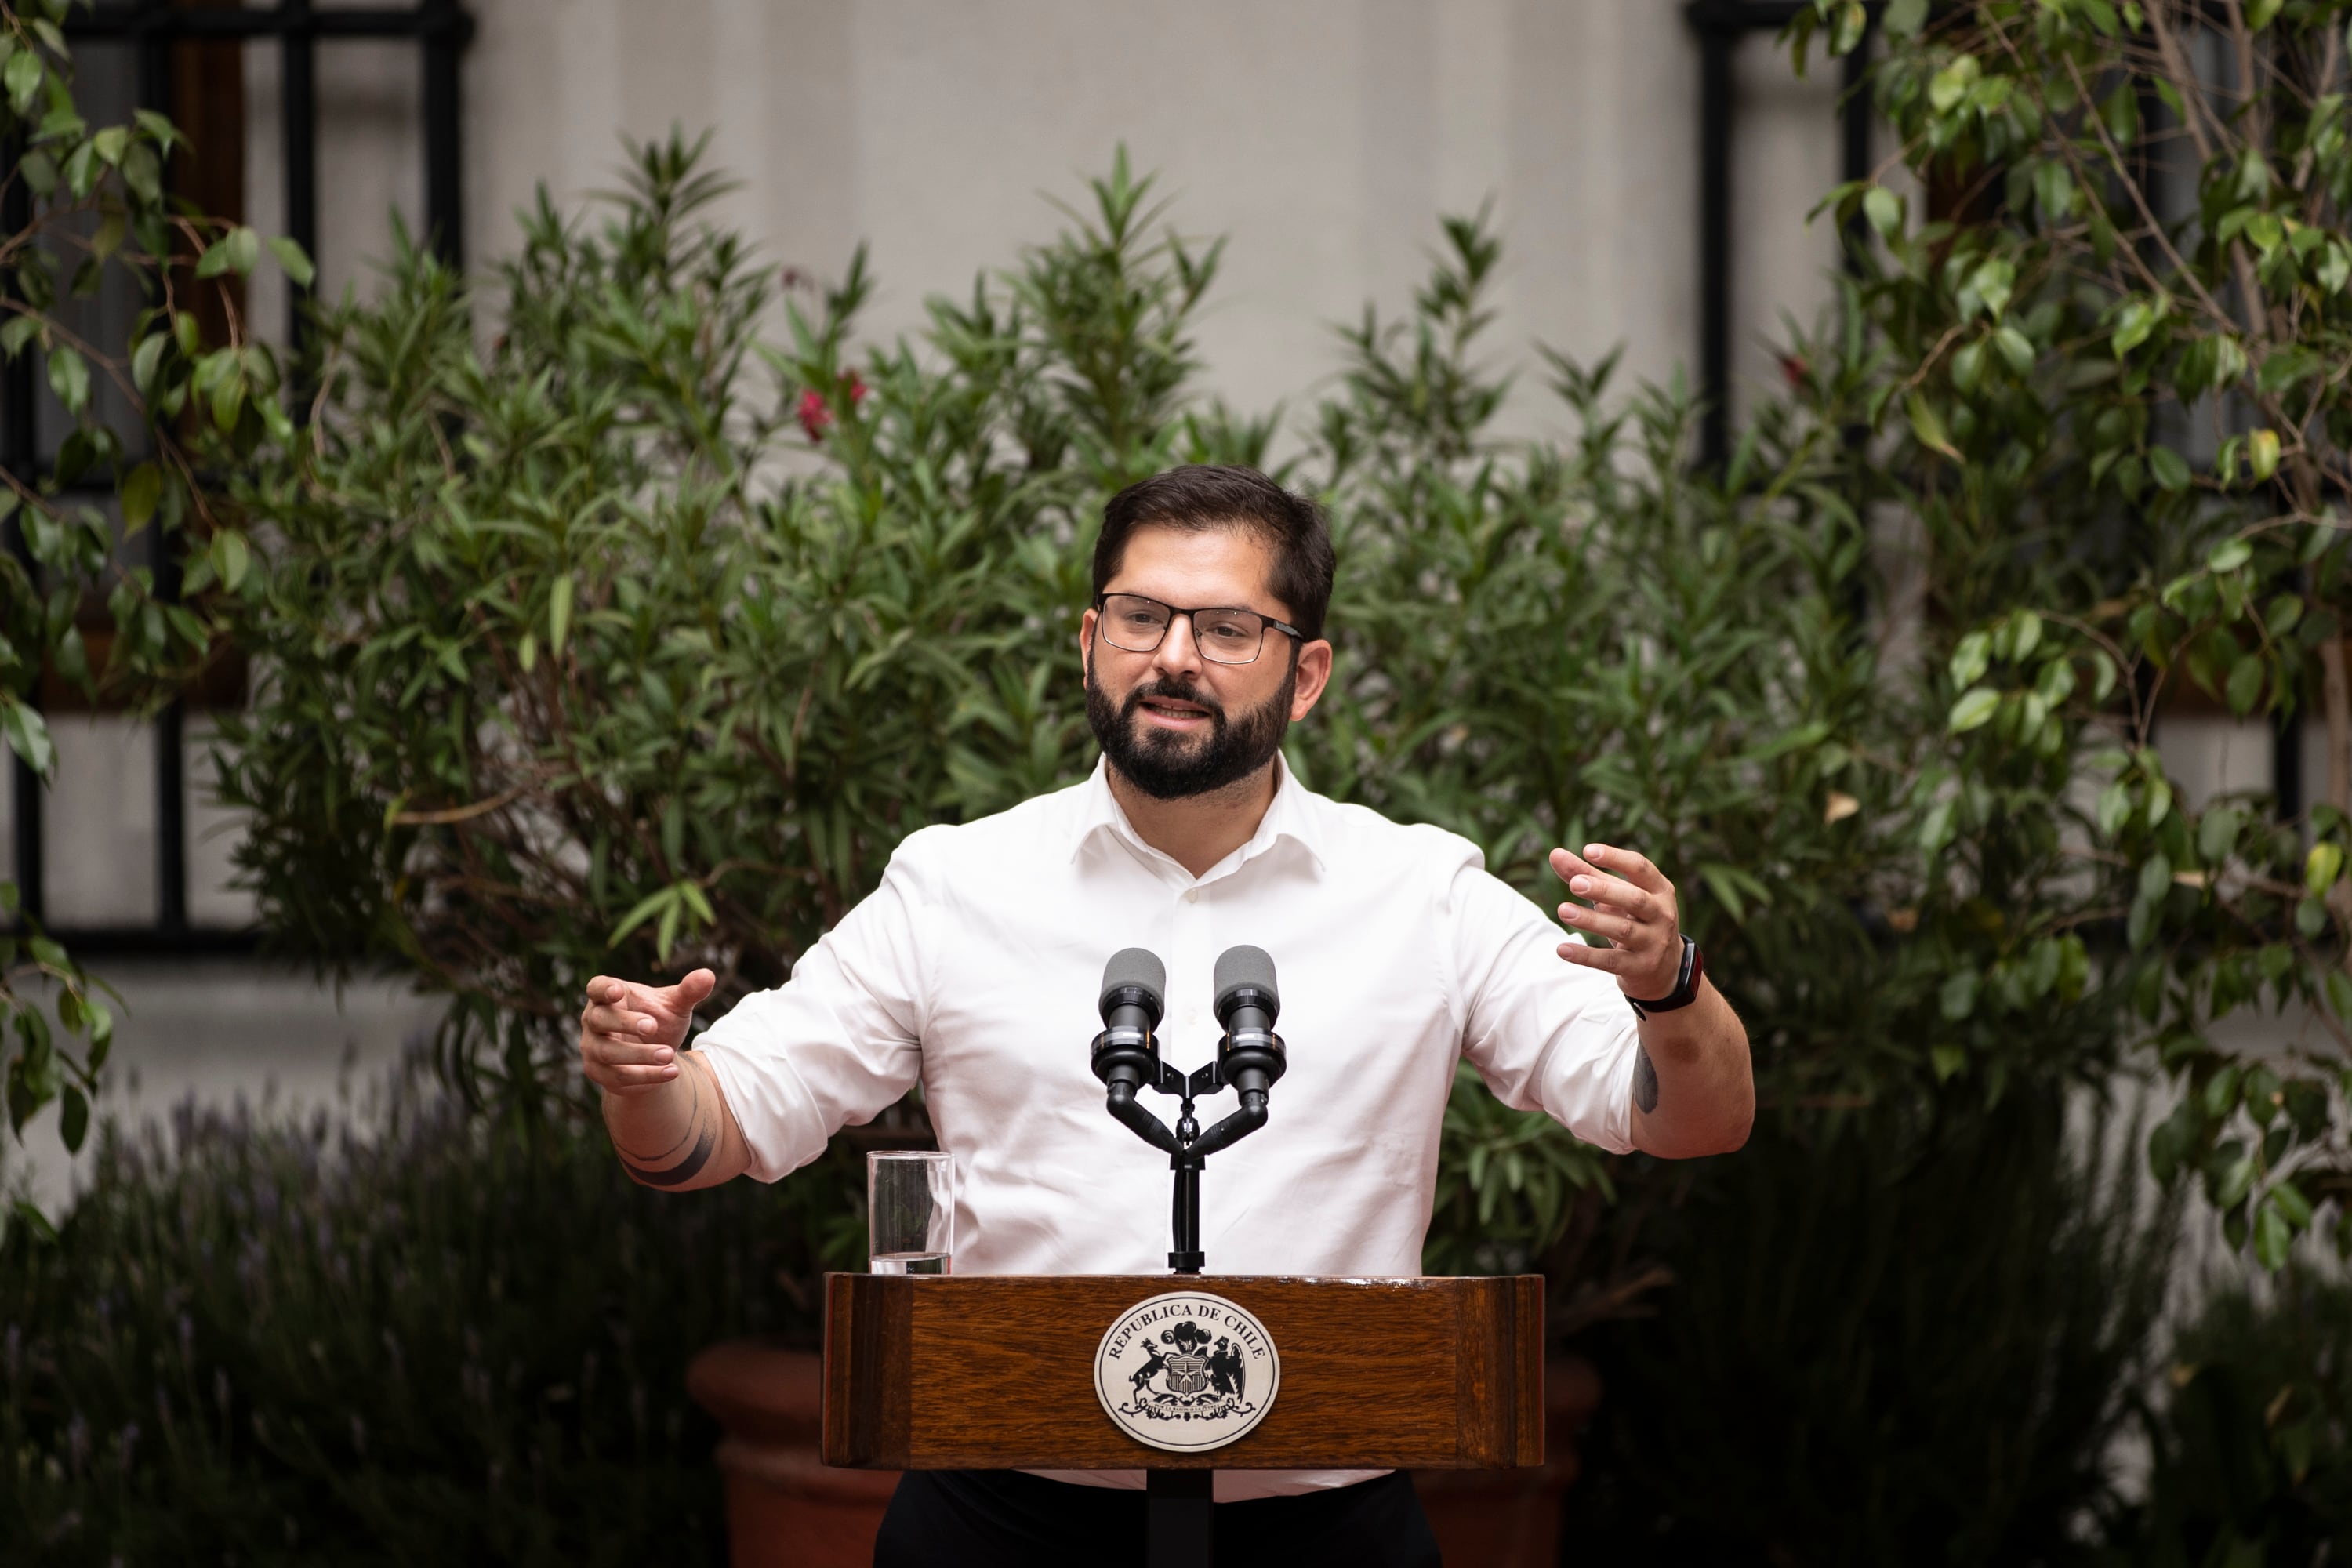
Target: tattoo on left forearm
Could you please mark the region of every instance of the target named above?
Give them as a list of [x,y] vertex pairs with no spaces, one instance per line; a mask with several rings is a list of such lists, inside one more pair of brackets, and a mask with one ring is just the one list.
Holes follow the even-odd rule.
[[1659,1102],[1659,1080],[1654,1063],[1645,1046],[1637,1046],[1637,1058],[1634,1086],[1634,1103],[1644,1115],[1654,1112]]
[[717,1143],[716,1116],[705,1117],[699,1091],[699,1079],[688,1069],[688,1082],[692,1094],[688,1124],[674,1145],[656,1159],[666,1160],[691,1138],[694,1146],[682,1162],[665,1169],[640,1164],[625,1151],[616,1149],[625,1170],[639,1182],[655,1187],[676,1187],[694,1179],[709,1161]]
[[636,1165],[623,1158],[625,1168],[637,1180],[646,1184],[658,1187],[672,1187],[681,1185],[694,1178],[706,1165],[714,1151],[716,1141],[713,1130],[706,1126],[698,1130],[695,1146],[686,1160],[677,1166],[666,1171],[653,1171]]

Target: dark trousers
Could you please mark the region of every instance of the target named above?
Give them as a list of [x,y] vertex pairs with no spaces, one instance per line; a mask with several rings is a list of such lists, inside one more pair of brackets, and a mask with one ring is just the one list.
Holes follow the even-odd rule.
[[[1045,1479],[1017,1471],[945,1470],[904,1472],[876,1541],[875,1568],[1037,1568],[1063,1564],[1139,1568],[1145,1560],[1145,1493]],[[1214,1510],[1214,1560],[1219,1568],[1315,1568],[1326,1563],[1364,1568],[1440,1568],[1440,1553],[1408,1474],[1394,1472],[1370,1481],[1322,1491],[1217,1505]]]

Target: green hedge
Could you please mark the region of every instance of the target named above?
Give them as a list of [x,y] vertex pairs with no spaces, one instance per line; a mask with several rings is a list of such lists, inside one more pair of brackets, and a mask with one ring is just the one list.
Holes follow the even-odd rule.
[[2352,1561],[2352,1284],[2298,1267],[2259,1291],[2234,1281],[2218,1292],[2170,1348],[2163,1400],[2147,1416],[2150,1464],[2144,1501],[2119,1527],[2117,1561],[2140,1568],[2234,1568],[2253,1564],[2305,1565]]
[[437,1093],[403,1091],[380,1131],[360,1134],[320,1117],[299,1128],[187,1111],[136,1141],[110,1133],[57,1244],[19,1226],[0,1247],[0,1562],[45,1563],[557,1563],[719,1560],[723,1524],[709,1423],[686,1397],[683,1368],[695,1351],[730,1334],[775,1331],[815,1343],[814,1303],[793,1291],[815,1266],[803,1184],[658,1195],[626,1181],[597,1126],[562,1121],[482,1123]]
[[[20,1226],[0,1247],[0,1563],[34,1564],[720,1562],[723,1525],[710,1426],[684,1395],[684,1366],[700,1346],[738,1332],[773,1331],[813,1344],[817,1182],[658,1195],[628,1184],[593,1125],[480,1121],[434,1092],[408,1091],[368,1133],[319,1119],[298,1128],[185,1112],[138,1141],[106,1135],[88,1192],[54,1245]],[[1579,1342],[1602,1358],[1609,1392],[1569,1514],[1577,1561],[1676,1564],[2112,1563],[2137,1568],[2309,1568],[2352,1547],[2352,1289],[2290,1273],[2269,1302],[2225,1290],[2168,1350],[2150,1342],[2179,1206],[2140,1202],[2116,1141],[2069,1157],[2051,1100],[2022,1097],[1992,1112],[1853,1123],[1800,1140],[1770,1125],[1743,1162],[1720,1163],[1677,1205],[1651,1215],[1652,1239],[1677,1274],[1657,1313]],[[2143,1503],[2125,1507],[2111,1459],[2140,1421],[2155,1457]]]
[[2090,1137],[2070,1142],[2057,1094],[2013,1094],[1995,1108],[1921,1104],[1798,1129],[1769,1120],[1741,1157],[1702,1173],[1685,1203],[1654,1221],[1653,1239],[1676,1273],[1653,1318],[1608,1325],[1593,1342],[1612,1391],[1591,1446],[1598,1483],[1572,1501],[1580,1528],[1606,1547],[1596,1560],[1710,1565],[1930,1563],[1992,1567],[2083,1561],[2117,1496],[2111,1459],[2158,1354],[2154,1332],[2169,1279],[2181,1201],[2147,1198],[2136,1160],[2141,1128],[2095,1119]]

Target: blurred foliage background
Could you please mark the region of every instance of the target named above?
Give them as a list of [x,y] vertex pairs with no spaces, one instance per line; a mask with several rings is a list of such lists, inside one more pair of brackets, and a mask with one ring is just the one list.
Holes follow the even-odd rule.
[[[717,1483],[680,1375],[702,1343],[751,1330],[810,1338],[817,1272],[860,1261],[855,1147],[778,1184],[665,1197],[619,1177],[570,1068],[581,980],[716,968],[724,1004],[765,984],[875,882],[899,837],[1076,780],[1093,762],[1071,637],[1102,500],[1173,461],[1258,463],[1329,506],[1340,552],[1335,686],[1288,753],[1312,788],[1463,833],[1533,897],[1551,843],[1632,842],[1665,865],[1756,1048],[1759,1127],[1740,1156],[1679,1166],[1604,1157],[1462,1076],[1446,1116],[1432,1270],[1544,1270],[1558,1334],[1601,1361],[1612,1391],[1571,1502],[1571,1551],[1649,1563],[2316,1563],[2352,1551],[2344,1141],[2352,700],[2340,704],[2343,195],[2344,4],[2263,0],[2223,7],[2242,77],[2178,69],[2183,5],[1891,4],[1871,85],[1902,149],[1879,179],[1829,194],[1854,255],[1835,310],[1790,332],[1788,384],[1748,414],[1727,463],[1696,468],[1692,399],[1504,338],[1489,301],[1502,251],[1482,219],[1446,220],[1411,310],[1339,329],[1340,375],[1297,408],[1236,412],[1203,396],[1188,323],[1214,290],[1222,245],[1188,239],[1121,154],[1047,238],[891,343],[861,337],[865,258],[826,286],[766,264],[711,215],[724,181],[707,149],[678,138],[634,149],[625,194],[583,213],[540,203],[514,258],[479,280],[404,247],[376,296],[320,312],[310,416],[235,427],[189,541],[208,625],[251,657],[254,699],[221,732],[220,792],[252,814],[241,859],[274,944],[334,970],[390,963],[450,999],[426,1058],[352,1128],[205,1120],[108,1141],[59,1238],[27,1222],[0,1241],[0,1553],[32,1562],[589,1560],[675,1553],[667,1520],[716,1556]],[[2285,820],[2270,796],[2182,800],[2152,746],[2167,692],[2188,684],[2239,714],[2311,709],[2329,721],[2330,797]],[[1790,42],[1858,47],[1864,7],[1817,0]],[[2150,158],[2189,159],[2197,208],[2163,217],[2148,198]],[[2184,1224],[2225,1271],[2178,1321]],[[914,1104],[883,1135],[922,1136]]]

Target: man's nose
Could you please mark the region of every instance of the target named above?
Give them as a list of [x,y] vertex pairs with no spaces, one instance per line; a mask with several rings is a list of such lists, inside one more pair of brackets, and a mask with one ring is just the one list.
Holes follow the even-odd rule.
[[1198,675],[1203,664],[1190,616],[1181,614],[1172,616],[1167,630],[1154,655],[1153,663],[1155,669],[1170,674]]

